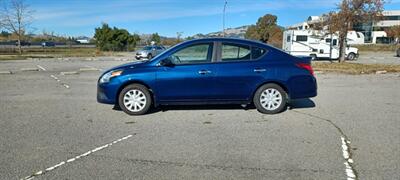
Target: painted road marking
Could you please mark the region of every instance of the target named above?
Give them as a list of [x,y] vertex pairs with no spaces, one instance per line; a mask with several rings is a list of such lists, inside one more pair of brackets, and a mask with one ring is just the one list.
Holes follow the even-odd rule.
[[60,75],[73,75],[80,74],[76,71],[70,71],[66,72],[60,72]]
[[113,145],[129,138],[137,134],[131,134],[113,141],[110,143],[95,148],[82,154],[61,162],[53,166],[49,167],[44,170],[38,171],[29,176],[27,176],[23,178],[20,179],[22,180],[29,180],[33,179],[38,176],[45,174],[62,166],[68,163],[74,162],[74,161],[87,156],[93,153],[101,150],[111,146]]
[[60,79],[54,75],[50,75],[50,77],[54,79],[58,82],[60,82],[62,86],[68,89],[71,87],[67,84],[65,83],[62,83]]
[[19,70],[24,71],[39,71],[39,69],[37,68],[22,68]]
[[84,68],[80,68],[80,71],[101,71],[103,70],[92,66],[87,65],[86,64]]
[[315,115],[306,113],[299,111],[293,110],[294,112],[305,115],[322,120],[327,122],[337,129],[337,131],[341,134],[342,150],[342,154],[345,161],[344,163],[346,168],[345,170],[347,178],[347,180],[357,180],[358,178],[357,172],[355,168],[354,167],[354,162],[352,158],[351,149],[350,143],[351,143],[349,139],[345,134],[341,128],[334,123],[333,122],[332,120],[325,118],[320,117]]
[[341,136],[342,146],[342,150],[343,156],[345,160],[344,165],[345,163],[346,169],[347,180],[355,180],[356,178],[356,177],[353,166],[353,162],[354,162],[350,155],[350,149],[349,147],[350,141],[345,138],[346,137]]
[[43,67],[39,65],[36,65],[40,70],[45,71],[47,70]]

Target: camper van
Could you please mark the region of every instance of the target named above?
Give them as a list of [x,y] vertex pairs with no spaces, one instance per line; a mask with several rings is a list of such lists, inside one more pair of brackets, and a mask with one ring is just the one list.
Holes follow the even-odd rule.
[[[319,59],[339,59],[339,43],[338,36],[330,34],[327,35],[320,31],[312,30],[288,30],[284,32],[283,39],[283,50],[288,53],[295,56],[308,56],[312,58],[312,60]],[[348,46],[345,53],[348,60],[355,60],[358,56],[358,49],[353,47]]]

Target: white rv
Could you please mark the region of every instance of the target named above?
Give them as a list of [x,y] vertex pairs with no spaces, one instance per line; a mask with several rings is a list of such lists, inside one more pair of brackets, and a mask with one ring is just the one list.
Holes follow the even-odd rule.
[[[311,30],[286,30],[283,35],[283,50],[292,55],[297,56],[310,56],[314,60],[319,58],[330,59],[339,59],[339,43],[337,35],[324,35],[321,31]],[[358,49],[353,47],[346,47],[346,58],[349,60],[355,60],[358,56]]]

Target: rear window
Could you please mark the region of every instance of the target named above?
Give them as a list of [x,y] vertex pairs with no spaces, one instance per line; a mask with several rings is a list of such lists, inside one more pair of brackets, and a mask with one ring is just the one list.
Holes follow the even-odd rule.
[[264,54],[268,51],[262,48],[256,47],[252,47],[252,50],[251,55],[253,60],[257,59],[264,55]]
[[224,61],[238,61],[255,60],[267,53],[266,49],[254,46],[250,46],[241,44],[227,43],[222,43],[221,51],[221,60]]
[[222,58],[221,56],[222,61],[227,61],[244,60],[250,60],[251,54],[250,46],[237,44],[227,44],[223,43],[222,46]]

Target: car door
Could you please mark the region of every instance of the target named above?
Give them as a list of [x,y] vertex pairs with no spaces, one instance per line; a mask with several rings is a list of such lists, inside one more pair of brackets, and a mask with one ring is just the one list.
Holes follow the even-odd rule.
[[257,60],[267,52],[268,50],[256,47],[252,47],[248,45],[235,43],[223,42],[218,44],[218,54],[217,61],[215,64],[216,71],[215,75],[216,89],[215,93],[218,98],[222,100],[228,100],[232,101],[241,100],[249,100],[256,86],[264,80],[263,74],[264,74],[266,70],[266,66],[264,62]]
[[194,101],[192,102],[214,99],[213,93],[215,86],[213,82],[214,74],[215,69],[212,62],[213,42],[209,43],[204,43],[194,44],[183,48],[171,54],[168,58],[175,65],[169,66],[160,66],[160,68],[157,72],[157,98],[161,103],[170,102],[182,102]]
[[163,52],[163,48],[161,46],[157,46],[157,55]]

